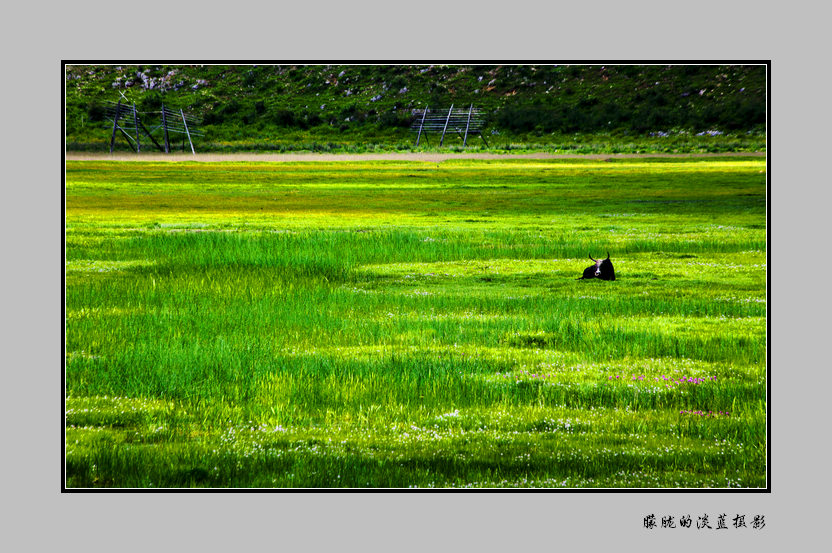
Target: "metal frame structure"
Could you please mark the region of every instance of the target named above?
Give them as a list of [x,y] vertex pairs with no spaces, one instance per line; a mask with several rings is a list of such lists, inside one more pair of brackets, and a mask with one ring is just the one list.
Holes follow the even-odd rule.
[[428,133],[441,133],[439,146],[442,147],[446,133],[449,129],[456,132],[463,140],[463,146],[467,146],[467,138],[469,134],[478,134],[488,148],[488,145],[482,133],[485,123],[484,117],[481,111],[472,105],[468,109],[462,108],[454,108],[453,103],[450,108],[446,110],[444,108],[433,110],[429,108],[414,111],[415,118],[410,130],[417,133],[416,144],[417,148],[423,134],[426,140]]
[[[112,124],[112,132],[110,140],[110,153],[113,153],[117,132],[123,136],[134,151],[141,152],[141,143],[142,137],[149,139],[158,150],[167,153],[171,153],[170,134],[182,134],[182,150],[185,151],[185,138],[187,138],[192,154],[195,154],[192,137],[204,135],[198,128],[201,121],[197,118],[186,113],[182,109],[176,110],[170,109],[163,104],[161,111],[139,112],[134,104],[120,100],[116,102],[109,101],[105,108],[106,119]],[[153,133],[162,130],[161,145]],[[153,125],[148,121],[161,119],[159,124]],[[150,128],[144,124],[147,120]]]

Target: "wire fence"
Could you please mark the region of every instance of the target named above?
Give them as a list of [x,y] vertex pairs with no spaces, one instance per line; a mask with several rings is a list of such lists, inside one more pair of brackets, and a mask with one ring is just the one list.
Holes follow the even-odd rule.
[[195,154],[192,138],[205,136],[199,128],[201,119],[180,109],[175,109],[162,105],[160,110],[152,111],[139,111],[133,103],[120,101],[108,101],[104,107],[105,120],[112,129],[112,133],[110,141],[110,154],[114,149],[116,137],[121,136],[125,138],[130,145],[137,153],[141,151],[142,141],[151,143],[158,149],[166,153],[171,153],[171,134],[181,135],[183,151],[186,137],[192,152]]
[[410,130],[417,133],[416,146],[418,146],[423,135],[427,138],[428,133],[441,133],[440,148],[443,144],[447,131],[456,132],[463,140],[463,146],[467,145],[467,136],[477,134],[485,141],[482,131],[486,124],[484,113],[472,105],[467,108],[455,108],[452,104],[449,108],[429,108],[414,110],[414,119]]

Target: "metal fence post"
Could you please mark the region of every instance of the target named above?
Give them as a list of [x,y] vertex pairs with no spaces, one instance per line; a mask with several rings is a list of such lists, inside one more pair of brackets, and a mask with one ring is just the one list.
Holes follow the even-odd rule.
[[166,118],[166,110],[164,104],[162,104],[162,119],[164,134],[164,143],[165,153],[170,153],[170,149],[168,131],[167,123]]
[[136,107],[134,102],[133,104],[133,113],[134,123],[136,134],[136,150],[138,154],[140,151],[140,136],[138,120],[137,112]]
[[467,136],[470,125],[470,124],[471,115],[473,107],[473,103],[469,108],[468,116],[466,126],[465,134],[463,143],[463,147],[465,147],[467,143]]
[[186,120],[185,115],[182,109],[180,107],[180,114],[182,118],[183,123],[193,155],[195,155],[195,152]]
[[423,117],[422,118],[417,136],[416,146],[418,147],[425,119],[426,116],[429,108],[427,107],[426,107],[423,113]]
[[112,155],[114,148],[114,144],[116,132],[118,125],[118,120],[120,115],[120,111],[121,101],[119,100],[116,106],[115,114],[113,122],[113,127],[111,139],[110,144],[110,152]]
[[440,140],[440,148],[443,144],[445,134],[451,115],[453,108],[453,104],[452,104],[449,110],[443,130],[441,139]]

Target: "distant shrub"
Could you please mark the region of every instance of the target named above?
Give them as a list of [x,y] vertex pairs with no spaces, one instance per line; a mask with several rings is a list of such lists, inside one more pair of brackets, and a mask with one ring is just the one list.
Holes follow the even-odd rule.
[[85,110],[88,118],[90,122],[98,122],[104,120],[105,112],[104,106],[102,104],[89,102],[87,105]]
[[378,117],[379,126],[383,128],[409,128],[413,120],[412,114],[406,111],[401,112],[397,111],[388,111],[380,114]]
[[317,113],[313,112],[309,112],[305,114],[304,119],[307,127],[312,127],[317,126],[323,123],[322,119]]
[[152,111],[161,109],[163,102],[161,92],[155,91],[149,91],[143,94],[138,104],[138,109],[141,111]]
[[294,114],[291,110],[284,108],[280,108],[271,112],[270,117],[273,123],[281,127],[291,127],[296,126],[296,119]]
[[358,106],[354,103],[352,103],[342,109],[339,114],[339,118],[342,120],[349,118],[355,117],[359,112]]
[[766,111],[762,101],[756,102],[752,100],[748,100],[736,98],[726,103],[725,112],[720,118],[725,128],[732,130],[743,130],[752,128],[766,123]]

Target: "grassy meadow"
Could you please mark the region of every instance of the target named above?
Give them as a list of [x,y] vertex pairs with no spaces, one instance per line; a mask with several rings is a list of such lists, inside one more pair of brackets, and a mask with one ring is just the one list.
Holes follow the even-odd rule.
[[[670,159],[373,161],[280,163],[228,162],[66,161],[65,206],[65,459],[67,488],[117,487],[474,488],[764,488],[767,484],[766,164],[760,157]],[[576,280],[591,261],[610,252],[617,281]]]

